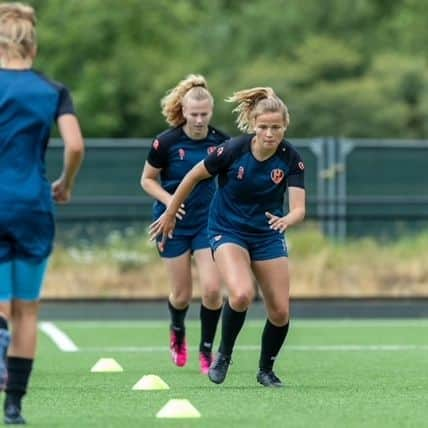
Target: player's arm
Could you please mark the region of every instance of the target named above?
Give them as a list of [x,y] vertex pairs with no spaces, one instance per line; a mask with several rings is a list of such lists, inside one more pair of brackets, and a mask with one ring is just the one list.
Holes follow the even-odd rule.
[[292,226],[300,222],[304,219],[305,215],[305,189],[300,187],[288,187],[289,201],[289,211],[287,215],[283,217],[279,217],[274,215],[269,212],[266,212],[266,216],[271,229],[276,230],[281,233],[285,231],[288,227]]
[[180,207],[198,183],[203,180],[212,177],[205,166],[204,161],[201,161],[190,170],[183,179],[173,195],[169,203],[165,212],[154,222],[150,225],[149,229],[150,237],[153,241],[157,236],[162,235],[162,241],[160,245],[161,251],[167,238],[172,238],[172,233],[175,227],[175,217]]
[[289,199],[289,212],[284,218],[289,227],[301,222],[305,216],[305,189],[298,187],[288,187]]
[[77,172],[79,171],[84,155],[84,143],[79,123],[75,115],[73,114],[64,114],[59,117],[57,121],[59,132],[64,143],[64,152],[63,169],[61,175],[52,185],[52,191],[54,199],[60,203],[65,203],[69,201]]
[[[168,206],[173,196],[164,189],[163,189],[159,181],[160,171],[161,173],[162,168],[157,168],[151,165],[146,161],[141,177],[140,183],[142,188],[151,196],[162,203],[166,206]],[[182,205],[179,209],[176,214],[178,219],[182,219],[185,214],[184,205]]]

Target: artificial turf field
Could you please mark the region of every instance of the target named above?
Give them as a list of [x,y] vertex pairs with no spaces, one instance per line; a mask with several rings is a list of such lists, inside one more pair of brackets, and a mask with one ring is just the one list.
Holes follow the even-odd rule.
[[[191,358],[185,368],[176,368],[170,361],[168,349],[168,322],[99,321],[78,321],[56,322],[56,326],[70,338],[79,349],[74,352],[63,352],[44,332],[40,331],[38,355],[29,393],[24,402],[24,415],[31,426],[48,427],[224,427],[228,428],[241,427],[421,427],[428,426],[428,319],[398,320],[294,320],[285,347],[277,361],[276,372],[287,385],[281,389],[267,389],[257,384],[255,378],[259,353],[259,343],[263,321],[248,320],[238,340],[231,368],[224,384],[216,385],[199,373],[197,351],[199,329],[198,322],[190,321],[187,327]],[[188,399],[201,414],[200,419],[158,419],[155,414],[171,399]],[[142,376],[155,373],[170,385],[167,391],[135,391],[131,388]],[[114,357],[125,370],[120,373],[91,373],[90,368],[102,357]]]

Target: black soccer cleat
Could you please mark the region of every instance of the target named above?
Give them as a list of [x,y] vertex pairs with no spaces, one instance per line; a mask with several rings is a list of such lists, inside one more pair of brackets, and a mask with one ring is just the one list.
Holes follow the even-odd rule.
[[283,387],[284,385],[281,381],[274,373],[272,370],[267,371],[263,370],[260,370],[257,375],[257,382],[266,387],[270,387],[275,388]]
[[16,425],[22,425],[27,423],[21,414],[21,410],[20,407],[15,404],[11,403],[7,403],[5,408],[4,415],[4,422],[7,426],[7,424],[11,425],[15,424]]
[[224,382],[229,366],[231,362],[231,356],[223,355],[225,354],[218,353],[210,368],[209,367],[208,376],[213,383],[220,384]]

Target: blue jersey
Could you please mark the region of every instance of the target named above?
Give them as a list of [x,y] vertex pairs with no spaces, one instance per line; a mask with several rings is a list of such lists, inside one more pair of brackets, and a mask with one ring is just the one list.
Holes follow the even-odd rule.
[[73,106],[68,90],[62,85],[49,80],[41,74],[31,69],[25,70],[0,69],[0,240],[1,241],[9,237],[12,243],[15,239],[16,254],[30,257],[41,258],[46,257],[50,251],[53,237],[53,220],[52,215],[53,205],[51,193],[51,186],[46,177],[45,170],[45,153],[53,124],[60,115],[74,112]]
[[277,231],[270,229],[265,213],[267,211],[279,217],[283,216],[284,195],[288,187],[297,187],[304,188],[304,166],[301,158],[296,150],[288,141],[284,140],[280,143],[274,155],[263,161],[256,160],[251,151],[251,142],[254,135],[244,135],[230,140],[221,145],[205,159],[204,164],[211,176],[218,175],[218,188],[211,203],[208,227],[209,231],[235,231],[248,236],[269,236],[278,235]]
[[[160,175],[161,185],[168,193],[173,194],[185,175],[199,162],[229,137],[215,128],[210,127],[206,138],[201,140],[194,140],[187,136],[181,126],[166,131],[157,136],[153,142],[147,161],[151,166],[161,169]],[[201,227],[206,226],[210,202],[215,191],[215,184],[214,179],[207,179],[198,184],[185,202],[186,215],[177,223],[174,236],[189,236],[195,234]],[[165,209],[165,205],[158,201],[154,202],[153,217],[158,218]]]

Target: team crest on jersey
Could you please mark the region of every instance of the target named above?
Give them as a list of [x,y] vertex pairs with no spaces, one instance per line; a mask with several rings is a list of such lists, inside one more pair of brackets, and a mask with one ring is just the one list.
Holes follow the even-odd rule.
[[218,147],[217,150],[217,155],[218,157],[221,156],[224,150],[224,147]]
[[242,180],[244,177],[244,173],[245,171],[243,166],[240,166],[238,170],[237,177],[237,179]]
[[283,179],[285,175],[283,170],[276,168],[278,169],[273,169],[271,172],[271,177],[272,181],[276,184],[279,184]]
[[209,147],[208,147],[207,151],[208,155],[214,152],[216,148],[216,146],[211,146]]
[[298,167],[302,170],[304,170],[304,163],[303,162],[299,162],[298,165]]
[[181,148],[178,151],[179,156],[180,160],[184,160],[185,156],[185,150]]
[[160,145],[160,143],[158,139],[155,139],[153,142],[152,146],[154,150],[158,150]]

